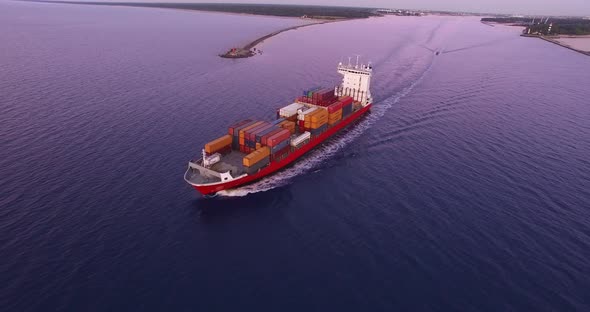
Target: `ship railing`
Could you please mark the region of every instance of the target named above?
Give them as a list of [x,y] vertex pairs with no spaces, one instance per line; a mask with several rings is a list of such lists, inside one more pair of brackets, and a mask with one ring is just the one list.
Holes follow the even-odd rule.
[[199,160],[195,161],[191,161],[189,162],[189,166],[190,168],[198,170],[201,175],[215,177],[221,179],[221,174],[218,172],[200,165],[199,162],[202,160]]

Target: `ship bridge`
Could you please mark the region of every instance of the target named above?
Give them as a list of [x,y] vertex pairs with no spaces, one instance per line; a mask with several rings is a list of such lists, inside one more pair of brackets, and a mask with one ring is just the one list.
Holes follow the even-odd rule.
[[352,65],[349,57],[349,63],[345,65],[341,61],[338,66],[338,73],[343,74],[343,79],[342,83],[335,91],[337,96],[351,96],[354,100],[359,102],[364,106],[372,102],[372,98],[370,92],[370,84],[372,73],[372,66],[370,65],[359,64],[359,60],[357,55],[357,61],[355,65]]

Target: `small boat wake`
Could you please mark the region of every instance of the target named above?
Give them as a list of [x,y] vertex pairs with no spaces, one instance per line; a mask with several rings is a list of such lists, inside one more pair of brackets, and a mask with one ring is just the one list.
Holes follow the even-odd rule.
[[241,197],[250,194],[268,191],[289,184],[293,178],[310,171],[315,168],[325,160],[330,158],[335,155],[337,151],[347,145],[362,134],[384,115],[389,109],[412,91],[423,79],[432,66],[433,62],[431,62],[418,78],[408,86],[397,93],[379,102],[379,104],[372,107],[371,112],[358,122],[350,125],[350,127],[318,147],[298,161],[292,166],[252,184],[234,189],[220,191],[215,195],[225,197]]

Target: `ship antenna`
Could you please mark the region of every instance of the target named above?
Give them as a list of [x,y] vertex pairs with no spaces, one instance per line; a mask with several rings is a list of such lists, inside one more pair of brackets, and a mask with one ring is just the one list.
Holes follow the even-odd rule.
[[348,57],[348,66],[351,67],[351,57]]
[[358,68],[359,63],[359,59],[360,55],[356,55],[356,63],[355,68]]

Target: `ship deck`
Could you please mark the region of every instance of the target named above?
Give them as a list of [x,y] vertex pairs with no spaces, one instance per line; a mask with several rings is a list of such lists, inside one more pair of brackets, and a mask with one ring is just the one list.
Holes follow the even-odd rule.
[[[224,173],[229,171],[234,178],[240,176],[246,172],[242,162],[245,154],[239,151],[232,150],[230,153],[222,156],[220,161],[207,169],[219,173]],[[190,182],[196,184],[206,184],[220,182],[220,178],[212,174],[207,174],[207,172],[203,172],[197,168],[189,167],[185,175],[185,179]],[[192,163],[202,166],[202,159],[192,161]]]
[[245,170],[243,166],[243,158],[247,155],[237,150],[233,150],[227,154],[222,156],[220,162],[216,163],[209,169],[222,173],[230,171],[231,175],[235,177],[245,173]]

